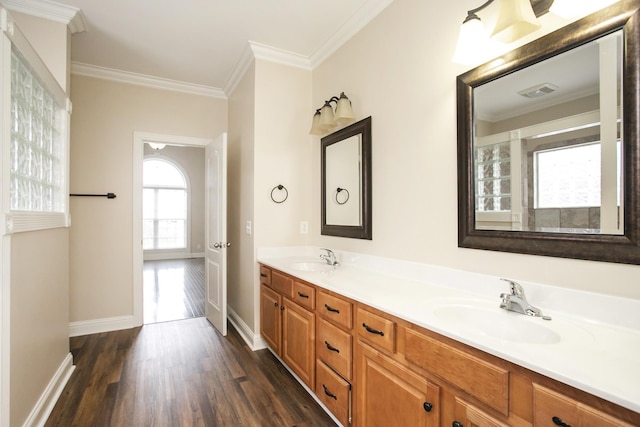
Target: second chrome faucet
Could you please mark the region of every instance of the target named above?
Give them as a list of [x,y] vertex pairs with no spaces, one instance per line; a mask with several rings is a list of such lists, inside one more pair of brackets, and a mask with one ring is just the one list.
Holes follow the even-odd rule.
[[551,320],[551,317],[542,315],[541,310],[540,309],[529,304],[525,296],[524,288],[516,282],[505,278],[500,279],[509,283],[510,293],[502,293],[500,296],[501,299],[500,308],[534,317],[540,317],[545,320]]

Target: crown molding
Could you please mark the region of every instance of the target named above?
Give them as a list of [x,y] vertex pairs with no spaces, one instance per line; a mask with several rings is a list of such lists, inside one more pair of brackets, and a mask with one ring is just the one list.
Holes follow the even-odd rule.
[[17,12],[65,24],[69,29],[72,34],[87,31],[88,28],[82,12],[80,9],[47,0],[3,0],[3,3],[8,10]]
[[339,29],[309,57],[310,62],[312,69],[319,65],[368,24],[394,0],[374,0],[365,2],[365,4],[349,18],[345,24]]
[[255,59],[258,59],[311,71],[311,65],[308,57],[281,49],[275,48],[249,40],[240,58],[236,64],[224,88],[224,92],[229,95],[234,91],[237,85]]
[[147,75],[123,71],[76,62],[72,62],[71,73],[75,75],[84,76],[124,83],[172,91],[216,98],[225,99],[227,98],[225,94],[221,89],[212,87],[156,77]]

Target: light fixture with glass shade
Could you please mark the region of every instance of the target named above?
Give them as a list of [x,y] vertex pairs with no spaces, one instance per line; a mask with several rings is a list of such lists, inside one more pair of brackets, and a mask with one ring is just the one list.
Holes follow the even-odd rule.
[[[453,58],[453,62],[465,64],[475,64],[484,59],[489,59],[497,50],[495,46],[496,42],[511,43],[539,29],[540,25],[537,21],[537,16],[547,12],[551,0],[498,0],[499,8],[496,23],[490,35],[477,14],[492,4],[496,0],[488,0],[478,7],[467,12],[467,16],[461,26],[455,52]],[[536,2],[536,11],[531,5]]]
[[161,150],[166,147],[167,144],[164,143],[148,142],[147,143],[152,149],[157,151]]
[[[312,122],[312,126],[309,133],[313,135],[324,135],[339,127],[350,123],[355,120],[351,104],[351,102],[342,91],[339,97],[335,96],[324,102],[323,106],[315,111]],[[336,102],[335,111],[330,103]]]

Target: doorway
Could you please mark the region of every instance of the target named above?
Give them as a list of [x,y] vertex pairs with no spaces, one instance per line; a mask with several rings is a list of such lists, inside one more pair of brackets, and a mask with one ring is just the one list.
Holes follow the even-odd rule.
[[[204,149],[212,140],[178,136],[134,132],[134,160],[133,235],[134,317],[136,325],[204,316],[205,312],[206,291],[205,284],[206,279],[204,255],[205,240],[204,215],[205,217]],[[176,214],[153,216],[143,214],[143,207],[151,193],[159,194],[157,190],[149,191],[143,196],[143,162],[145,158],[159,158],[179,165],[186,178],[186,186],[191,193],[187,214],[184,218],[173,218]],[[201,163],[201,174],[191,177],[193,165],[181,163],[176,158],[180,151],[192,153],[186,157],[197,158]],[[149,240],[148,233],[143,233],[143,229],[150,226],[155,230],[156,234]],[[148,145],[153,142],[165,145],[159,150],[153,150]],[[171,237],[165,234],[168,229],[173,229]],[[185,230],[181,236],[175,229]]]

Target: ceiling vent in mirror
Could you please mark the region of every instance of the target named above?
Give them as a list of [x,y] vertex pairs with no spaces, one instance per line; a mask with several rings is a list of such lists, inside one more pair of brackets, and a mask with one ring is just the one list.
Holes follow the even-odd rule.
[[519,91],[518,94],[524,97],[531,98],[537,98],[551,93],[558,89],[558,86],[550,83],[544,83]]

